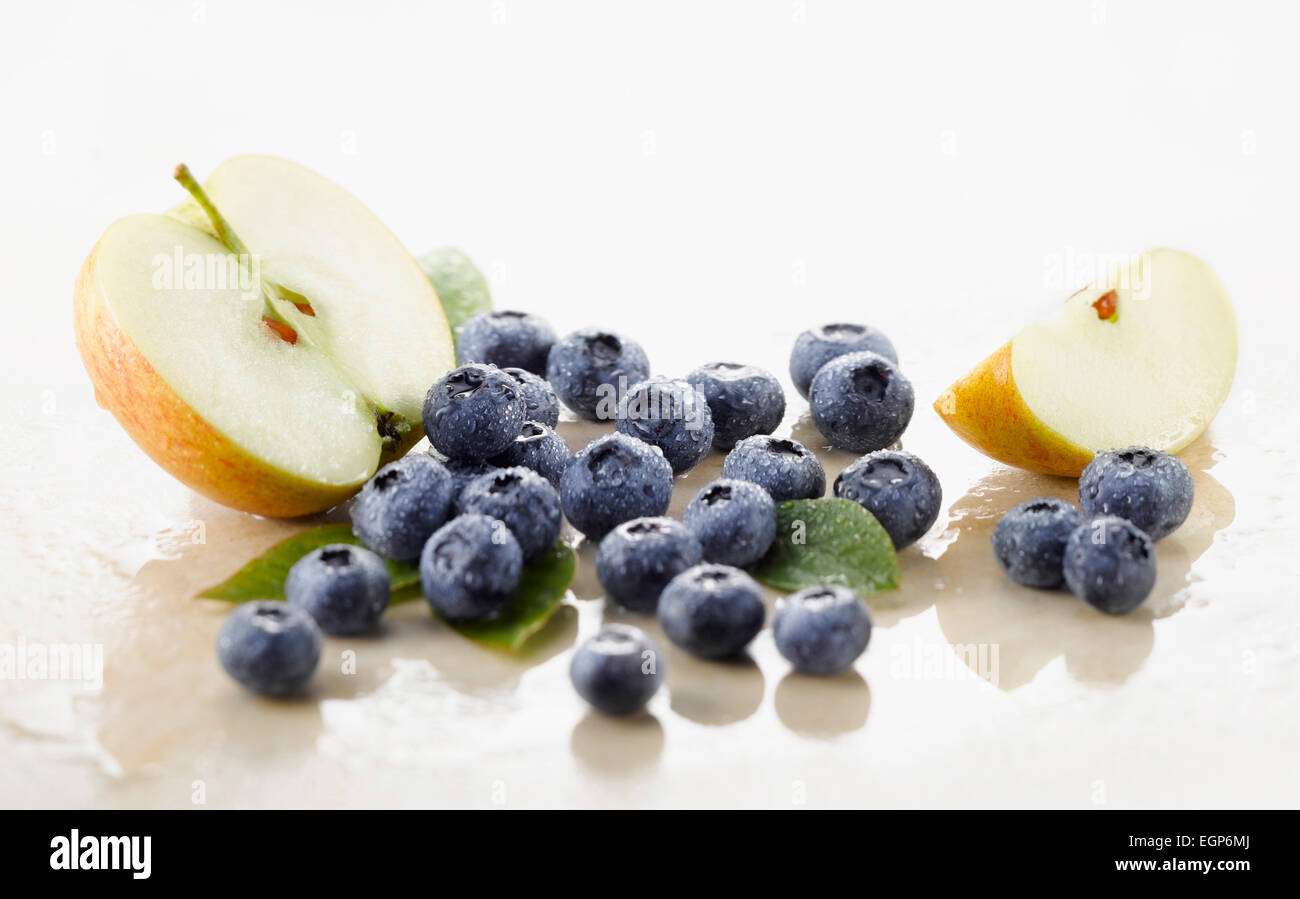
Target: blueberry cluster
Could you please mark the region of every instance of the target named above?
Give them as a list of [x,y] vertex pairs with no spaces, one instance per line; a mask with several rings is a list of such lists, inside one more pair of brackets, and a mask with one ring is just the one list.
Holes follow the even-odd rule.
[[[832,446],[866,455],[838,475],[833,489],[836,496],[858,502],[878,519],[900,549],[916,541],[932,526],[940,511],[941,491],[934,472],[913,454],[884,449],[899,439],[911,419],[915,399],[910,382],[898,371],[896,349],[883,333],[862,324],[836,323],[805,331],[797,338],[790,359],[790,376],[800,394],[809,398],[811,420]],[[800,441],[769,436],[784,415],[784,399],[774,377],[760,369],[732,363],[712,363],[695,370],[686,379],[706,396],[714,419],[714,447],[728,450],[722,469],[724,479],[752,482],[768,492],[774,501],[820,498],[826,491],[826,474],[816,455]]]
[[[430,388],[422,411],[431,450],[386,463],[363,487],[350,510],[356,544],[334,543],[304,555],[287,574],[284,602],[247,602],[230,615],[218,635],[218,659],[234,680],[266,696],[285,696],[305,689],[319,663],[323,637],[373,632],[389,603],[389,561],[417,562],[421,591],[436,614],[451,622],[488,622],[507,612],[527,565],[556,544],[565,519],[594,545],[596,575],[611,605],[654,617],[665,638],[677,649],[708,661],[741,657],[765,625],[765,592],[744,569],[766,556],[777,534],[777,502],[823,497],[828,479],[817,454],[798,441],[773,435],[787,411],[781,383],[764,369],[733,362],[709,362],[680,379],[651,376],[647,353],[635,342],[614,332],[586,329],[558,338],[546,322],[525,312],[480,314],[460,329],[458,365]],[[1095,608],[1115,614],[1131,611],[1148,597],[1157,575],[1152,543],[1174,531],[1188,516],[1194,492],[1187,467],[1167,454],[1136,448],[1098,454],[1079,481],[1079,508],[1049,496],[1024,503],[1004,515],[992,535],[996,562],[1014,582],[1043,590],[1065,586]],[[916,455],[893,447],[914,413],[914,393],[888,337],[862,324],[836,323],[800,333],[790,359],[790,378],[809,403],[812,422],[831,445],[862,455],[836,476],[832,493],[866,508],[900,550],[918,541],[938,519],[943,495],[936,474]],[[801,674],[832,675],[850,668],[868,646],[873,623],[864,600],[845,587],[825,584],[779,599],[770,625],[776,648]],[[610,623],[574,651],[569,672],[577,693],[602,713],[625,716],[644,707],[664,681],[665,661],[655,640],[636,626]],[[699,489],[679,521],[666,517],[676,476],[692,469],[713,449],[726,453],[720,478]],[[613,422],[613,430],[574,453],[556,431],[562,405],[583,419]]]
[[[770,490],[755,481],[724,477],[705,485],[688,504],[681,522],[658,515],[637,518],[617,525],[600,541],[596,557],[596,575],[610,602],[634,612],[654,615],[664,635],[676,648],[703,659],[720,660],[741,656],[763,627],[767,612],[763,589],[742,569],[765,556],[776,535],[776,505]],[[802,673],[827,675],[845,670],[865,650],[870,633],[870,620],[865,603],[850,590],[837,587],[798,592],[779,603],[772,627],[778,650]],[[601,712],[624,715],[641,708],[656,691],[663,668],[653,641],[643,631],[626,625],[608,627],[578,650],[570,671],[577,692]]]
[[1191,475],[1184,463],[1170,455],[1143,447],[1098,453],[1084,471],[1078,484],[1079,508],[1059,499],[1044,496],[1021,504],[1004,514],[992,534],[994,553],[1000,568],[1016,583],[1041,589],[1053,589],[1065,585],[1077,596],[1104,613],[1121,614],[1133,610],[1146,599],[1155,583],[1156,567],[1153,543],[1176,530],[1190,512],[1194,491]]
[[[586,329],[558,338],[546,322],[530,314],[505,310],[476,316],[461,328],[457,345],[459,365],[429,388],[422,421],[432,449],[385,464],[364,486],[350,510],[356,544],[333,544],[307,554],[294,565],[285,582],[286,603],[250,604],[230,617],[219,644],[221,661],[239,682],[272,696],[303,689],[318,660],[322,636],[373,632],[387,606],[391,587],[387,560],[417,564],[422,592],[437,615],[452,622],[490,621],[506,611],[527,565],[555,544],[565,519],[597,547],[595,572],[610,601],[634,612],[656,615],[667,639],[683,650],[710,660],[740,655],[761,629],[766,615],[762,589],[742,569],[763,558],[776,536],[776,502],[823,496],[827,477],[815,453],[797,441],[770,436],[785,416],[785,395],[776,377],[759,367],[733,362],[709,362],[681,379],[651,377],[647,355],[637,343],[614,332]],[[790,372],[800,393],[812,396],[814,419],[837,446],[876,448],[895,439],[910,417],[910,387],[893,368],[897,356],[887,338],[864,326],[840,324],[800,335]],[[836,493],[871,509],[900,548],[916,540],[938,516],[939,486],[930,469],[908,453],[876,453],[851,465],[836,481]],[[834,592],[785,600],[776,617],[777,646],[800,670],[823,674],[843,669],[865,648],[869,627],[864,604],[850,593]],[[582,647],[573,659],[573,679],[580,693],[604,712],[623,713],[642,706],[663,679],[653,642],[636,628],[612,626]],[[713,448],[727,453],[720,478],[701,489],[678,521],[666,518],[675,476],[695,467]],[[584,419],[613,421],[615,429],[574,453],[556,431],[562,405]]]
[[866,325],[851,323],[832,323],[802,332],[797,338],[790,358],[789,371],[796,390],[806,399],[810,398],[811,383],[823,365],[840,356],[860,352],[873,352],[896,365],[898,361],[896,350],[886,335]]
[[495,312],[475,317],[461,329],[458,343],[459,365],[430,388],[423,408],[423,424],[433,450],[409,454],[380,468],[361,490],[351,509],[353,534],[362,545],[334,544],[312,551],[293,565],[284,583],[285,602],[248,603],[230,616],[218,640],[218,657],[233,678],[253,690],[276,697],[304,689],[320,655],[321,634],[350,635],[374,630],[390,599],[390,574],[384,559],[417,563],[422,591],[435,612],[450,621],[483,621],[500,616],[518,588],[524,565],[547,551],[559,537],[562,521],[559,482],[573,455],[553,428],[559,417],[559,398],[543,377],[555,336],[545,321],[525,313]]
[[914,394],[910,381],[899,371],[896,350],[885,335],[865,325],[846,323],[835,323],[804,332],[797,338],[790,358],[790,373],[797,390],[809,400],[811,417],[819,432],[835,447],[857,453],[868,453],[888,447],[898,439],[909,424],[914,408]]

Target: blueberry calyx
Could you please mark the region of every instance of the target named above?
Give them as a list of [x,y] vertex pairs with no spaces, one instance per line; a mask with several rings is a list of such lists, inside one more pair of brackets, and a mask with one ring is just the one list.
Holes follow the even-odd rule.
[[611,363],[617,361],[622,353],[622,344],[620,339],[612,334],[602,332],[584,337],[585,352],[594,359],[602,363]]
[[712,506],[730,501],[732,497],[732,488],[724,484],[719,484],[711,487],[704,492],[701,497],[701,502],[707,506]]
[[327,549],[320,554],[320,560],[332,568],[342,568],[353,564],[353,555],[350,549],[338,548],[336,549]]
[[882,398],[889,385],[891,378],[891,374],[887,367],[878,362],[872,361],[855,369],[850,376],[853,391],[857,394],[873,400],[878,400]]
[[863,325],[850,323],[831,323],[820,328],[822,336],[831,340],[841,340],[846,341],[853,340],[863,335],[867,331]]
[[804,448],[792,441],[784,439],[773,439],[768,442],[768,451],[774,455],[788,455],[796,457],[802,457],[805,452]]

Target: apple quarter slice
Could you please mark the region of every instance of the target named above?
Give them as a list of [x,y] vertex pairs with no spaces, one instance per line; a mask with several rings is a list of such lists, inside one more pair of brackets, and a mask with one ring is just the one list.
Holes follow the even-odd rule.
[[989,456],[1013,466],[1076,478],[1097,451],[1140,445],[1171,453],[1185,448],[1207,428],[1229,393],[1235,372],[1237,348],[1236,320],[1228,291],[1209,266],[1194,255],[1171,249],[1158,249],[1139,256],[1067,299],[1062,309],[1050,319],[1028,327],[980,363],[936,400],[934,409],[959,436]]
[[1070,297],[1057,317],[1028,327],[1012,341],[1012,372],[1025,403],[1046,426],[1092,452],[1139,445],[1177,453],[1203,432],[1227,397],[1235,372],[1237,345],[1235,316],[1226,288],[1209,266],[1194,255],[1162,248],[1138,257],[1108,278]]

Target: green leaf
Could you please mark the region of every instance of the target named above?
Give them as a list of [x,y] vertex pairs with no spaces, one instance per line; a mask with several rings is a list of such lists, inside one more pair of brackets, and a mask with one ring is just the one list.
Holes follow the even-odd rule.
[[449,623],[451,627],[463,635],[479,643],[515,652],[535,633],[545,625],[560,606],[576,570],[576,553],[566,544],[558,540],[547,553],[524,567],[519,587],[509,607],[502,616],[489,622]]
[[433,284],[454,337],[466,321],[474,316],[492,309],[492,302],[487,280],[465,253],[453,247],[445,247],[430,251],[418,260],[423,271]]
[[770,550],[750,571],[756,579],[776,589],[791,591],[819,585],[843,585],[864,596],[897,588],[899,583],[899,565],[890,537],[873,515],[852,501],[838,498],[786,501],[777,504],[778,533]]
[[[481,623],[447,624],[468,638],[490,647],[515,651],[544,626],[560,606],[576,570],[576,555],[568,545],[559,540],[547,553],[524,567],[518,590],[505,614],[496,620]],[[239,603],[260,599],[284,600],[284,581],[292,565],[309,552],[331,543],[362,545],[345,522],[320,526],[303,531],[277,544],[223,582],[200,592],[200,597]],[[417,567],[413,564],[386,560],[392,582],[391,606],[422,598]]]
[[[261,599],[284,599],[284,582],[292,565],[305,555],[322,546],[335,543],[363,545],[353,534],[349,523],[336,523],[305,530],[280,542],[249,563],[225,581],[201,592],[198,597],[224,600],[239,603]],[[414,586],[418,595],[419,572],[414,564],[386,560],[392,582],[392,589],[395,595]]]

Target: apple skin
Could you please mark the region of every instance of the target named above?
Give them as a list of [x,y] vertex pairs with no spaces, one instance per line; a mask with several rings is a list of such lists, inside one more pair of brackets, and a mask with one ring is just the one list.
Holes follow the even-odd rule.
[[[96,270],[100,244],[95,245],[78,275],[74,297],[74,326],[77,345],[94,388],[97,404],[109,411],[150,458],[179,481],[216,502],[238,510],[269,517],[296,517],[328,510],[357,492],[365,481],[339,486],[315,483],[265,463],[245,452],[192,410],[158,374],[121,329],[103,293]],[[424,435],[416,421],[399,446],[384,453],[379,465],[403,454]]]
[[1048,427],[1028,408],[1017,389],[1012,372],[1012,343],[1008,341],[945,391],[933,404],[935,411],[958,436],[981,452],[1010,466],[1047,474],[1077,478],[1094,454],[1068,440]]

